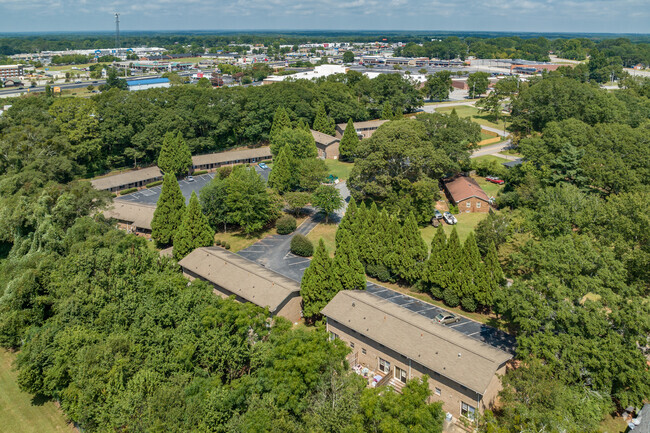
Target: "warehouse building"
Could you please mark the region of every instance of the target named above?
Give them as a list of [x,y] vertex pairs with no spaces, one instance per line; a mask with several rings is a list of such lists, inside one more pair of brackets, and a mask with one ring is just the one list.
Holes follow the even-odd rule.
[[152,78],[154,79],[135,80],[127,81],[128,89],[129,91],[133,91],[144,90],[154,88],[166,88],[170,87],[170,83],[168,78]]
[[213,284],[215,294],[227,298],[233,296],[239,302],[249,302],[269,310],[272,315],[281,316],[295,323],[302,317],[300,286],[297,282],[254,262],[219,247],[206,247],[196,249],[183,259],[179,263],[185,276],[191,280],[198,278]]

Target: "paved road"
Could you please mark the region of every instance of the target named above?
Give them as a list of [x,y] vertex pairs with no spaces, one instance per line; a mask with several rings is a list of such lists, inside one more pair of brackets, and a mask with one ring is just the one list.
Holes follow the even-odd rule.
[[509,139],[498,143],[487,146],[482,147],[474,151],[470,157],[471,158],[476,158],[481,156],[490,155],[496,154],[504,150],[505,150],[511,146],[511,140]]
[[471,100],[469,101],[461,101],[449,103],[431,104],[422,106],[422,111],[429,113],[434,113],[437,108],[441,108],[459,106],[474,106],[475,101]]

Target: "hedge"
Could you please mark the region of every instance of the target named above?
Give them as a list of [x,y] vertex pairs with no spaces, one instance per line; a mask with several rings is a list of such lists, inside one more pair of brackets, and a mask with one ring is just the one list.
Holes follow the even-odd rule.
[[132,187],[134,188],[129,188],[121,191],[119,192],[120,196],[132,193],[138,191],[138,188],[136,187]]
[[163,181],[161,180],[159,181],[155,181],[150,183],[146,185],[146,188],[150,188],[154,187],[163,183]]
[[300,234],[296,234],[291,240],[290,249],[293,254],[304,257],[309,257],[313,255],[313,245],[304,235]]
[[192,174],[196,176],[201,175],[208,173],[208,170],[197,170],[198,171],[194,171]]

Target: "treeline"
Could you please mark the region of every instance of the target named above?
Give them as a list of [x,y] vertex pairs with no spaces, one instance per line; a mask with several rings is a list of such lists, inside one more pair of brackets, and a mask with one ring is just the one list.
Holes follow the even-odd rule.
[[595,40],[587,38],[559,39],[548,39],[544,37],[524,38],[514,36],[512,37],[480,38],[470,37],[462,39],[458,37],[450,37],[438,40],[428,40],[420,43],[410,42],[402,47],[398,47],[395,51],[396,56],[437,58],[444,59],[450,59],[459,58],[463,60],[469,56],[473,56],[481,59],[519,59],[535,61],[550,61],[549,53],[554,53],[560,57],[577,60],[585,60],[588,56],[599,50],[607,58],[615,60],[617,64],[626,67],[632,67],[638,64],[650,65],[650,42],[635,43],[625,38]]
[[54,145],[60,154],[70,155],[72,165],[60,168],[76,173],[91,175],[105,172],[110,169],[139,164],[148,165],[156,160],[166,131],[181,131],[193,154],[213,152],[240,145],[255,145],[268,142],[273,116],[278,106],[284,105],[292,121],[301,121],[312,126],[319,106],[323,105],[336,123],[352,120],[365,120],[379,117],[385,103],[408,113],[422,104],[422,96],[406,78],[396,74],[383,75],[371,80],[356,72],[334,76],[317,83],[302,80],[295,83],[277,83],[271,86],[255,86],[244,88],[207,89],[194,86],[179,86],[135,92],[111,90],[89,99],[77,98],[55,98],[40,96],[17,99],[0,120],[0,132],[5,138],[1,144],[4,153],[0,165],[0,172],[19,169],[39,153],[23,154],[13,143],[21,142],[25,146],[44,148]]

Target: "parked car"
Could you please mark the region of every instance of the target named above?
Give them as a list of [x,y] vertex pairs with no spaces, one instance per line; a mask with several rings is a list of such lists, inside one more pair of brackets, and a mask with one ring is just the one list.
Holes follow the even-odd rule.
[[489,182],[501,185],[502,184],[504,184],[504,180],[494,176],[487,176],[485,179]]
[[264,170],[268,169],[268,165],[263,162],[259,162],[261,163],[258,163],[258,167],[259,167]]
[[193,182],[194,180],[193,176],[187,176],[186,180],[189,182]]
[[444,325],[459,322],[461,318],[451,313],[441,313],[436,316],[434,320],[439,323]]
[[449,212],[444,212],[443,217],[444,220],[447,224],[452,225],[456,224],[457,223],[457,219]]
[[434,212],[434,219],[438,219],[438,220],[443,218],[443,214],[438,210],[436,209]]

